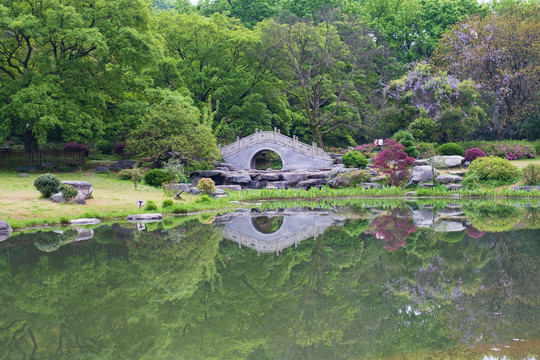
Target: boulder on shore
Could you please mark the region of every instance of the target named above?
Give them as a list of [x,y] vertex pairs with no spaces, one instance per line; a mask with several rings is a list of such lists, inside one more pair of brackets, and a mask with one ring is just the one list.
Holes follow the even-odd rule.
[[464,161],[464,157],[457,155],[452,155],[448,156],[435,156],[429,159],[429,164],[433,163],[435,168],[443,169],[455,167],[459,167]]
[[421,166],[414,166],[409,177],[408,186],[415,185],[422,183],[431,182],[433,176],[435,176],[439,173],[437,169],[432,167],[428,165],[423,165]]
[[436,181],[442,184],[458,183],[462,181],[462,177],[454,175],[444,174],[437,176],[435,180]]

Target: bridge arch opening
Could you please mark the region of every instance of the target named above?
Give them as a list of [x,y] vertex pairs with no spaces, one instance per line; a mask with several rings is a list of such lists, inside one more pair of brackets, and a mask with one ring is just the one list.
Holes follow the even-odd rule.
[[262,170],[270,168],[278,170],[279,169],[283,169],[283,160],[280,154],[272,150],[268,149],[263,149],[265,150],[261,150],[254,154],[250,161],[250,169],[257,169]]
[[280,230],[283,225],[284,220],[284,216],[256,216],[251,219],[252,224],[256,231],[262,234],[272,234]]

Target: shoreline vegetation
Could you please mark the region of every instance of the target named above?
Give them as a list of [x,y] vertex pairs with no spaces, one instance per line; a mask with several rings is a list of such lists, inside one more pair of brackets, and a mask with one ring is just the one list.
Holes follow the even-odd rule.
[[[162,201],[173,198],[165,196],[163,189],[142,185],[135,189],[130,181],[118,179],[117,174],[99,174],[82,172],[57,174],[61,180],[81,180],[93,182],[94,188],[93,197],[83,206],[72,204],[54,203],[47,199],[40,199],[38,191],[34,188],[33,183],[38,174],[30,174],[22,179],[19,174],[10,172],[0,172],[0,207],[2,220],[7,221],[14,230],[35,227],[68,224],[70,220],[81,218],[97,218],[103,221],[125,220],[128,215],[143,213],[158,212],[165,216],[190,215],[212,211],[218,212],[229,211],[249,207],[256,207],[264,209],[291,207],[327,207],[354,202],[409,202],[419,201],[438,202],[475,201],[504,201],[508,200],[529,202],[535,199],[540,205],[540,191],[515,191],[511,188],[486,188],[449,190],[441,186],[434,188],[415,188],[385,187],[381,189],[341,188],[281,189],[246,190],[237,192],[231,191],[226,198],[215,198],[204,196],[182,195],[182,200],[173,200],[172,204]],[[149,209],[138,209],[136,203],[138,199],[155,202],[157,208]]]

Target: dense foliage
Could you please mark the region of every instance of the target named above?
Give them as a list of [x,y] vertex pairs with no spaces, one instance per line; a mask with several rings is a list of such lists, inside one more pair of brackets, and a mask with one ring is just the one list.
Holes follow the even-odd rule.
[[34,185],[39,192],[41,193],[44,198],[48,198],[59,191],[60,181],[55,175],[51,174],[45,174],[38,176],[34,182]]
[[63,199],[68,200],[69,200],[77,196],[78,192],[78,190],[73,186],[68,184],[60,183],[59,188],[59,190],[62,194]]
[[540,184],[540,165],[534,164],[528,164],[522,171],[522,178],[523,182],[527,185],[536,185]]
[[343,163],[345,167],[352,168],[359,168],[364,169],[367,165],[368,162],[365,156],[361,153],[357,151],[353,150],[351,150],[344,154],[342,158]]
[[202,178],[197,184],[197,189],[203,193],[207,195],[212,193],[216,191],[216,189],[215,182],[210,178]]
[[476,158],[481,157],[485,157],[486,155],[481,149],[477,148],[466,149],[464,156],[465,160],[471,162],[475,160]]
[[470,166],[470,170],[477,174],[481,180],[509,181],[516,178],[519,173],[519,171],[509,160],[491,156],[489,157],[480,157],[473,161]]
[[119,153],[140,159],[166,161],[173,153],[186,167],[201,162],[212,163],[219,158],[218,144],[227,144],[258,129],[270,130],[277,126],[283,134],[298,136],[301,141],[345,148],[390,136],[399,130],[408,130],[417,141],[436,142],[512,138],[533,140],[540,135],[538,50],[540,6],[534,1],[507,5],[480,5],[474,0],[330,0],[202,1],[195,7],[186,0],[119,0],[23,1],[0,0],[0,139],[0,145],[33,152],[73,142],[104,154]]
[[403,145],[399,144],[394,140],[390,140],[386,139],[384,143],[384,150],[376,156],[373,168],[379,169],[384,174],[388,175],[387,182],[390,187],[392,185],[397,186],[409,176],[409,169],[412,165],[415,159],[408,156],[404,149]]
[[144,179],[147,184],[151,186],[157,187],[161,187],[163,183],[169,182],[173,180],[174,180],[174,178],[171,173],[164,171],[160,169],[154,169],[149,171],[144,175]]

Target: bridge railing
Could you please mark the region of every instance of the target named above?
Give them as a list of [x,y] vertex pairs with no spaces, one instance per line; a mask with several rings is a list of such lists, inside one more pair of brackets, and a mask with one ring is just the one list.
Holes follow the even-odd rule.
[[306,155],[326,159],[331,159],[325,152],[314,143],[311,146],[307,144],[300,142],[296,136],[290,137],[281,134],[278,130],[274,129],[274,131],[259,131],[256,129],[255,133],[241,139],[237,137],[237,141],[228,145],[219,148],[223,157],[233,154],[251,145],[259,143],[266,143],[270,142],[279,144],[286,147],[293,149],[298,152],[302,153]]

